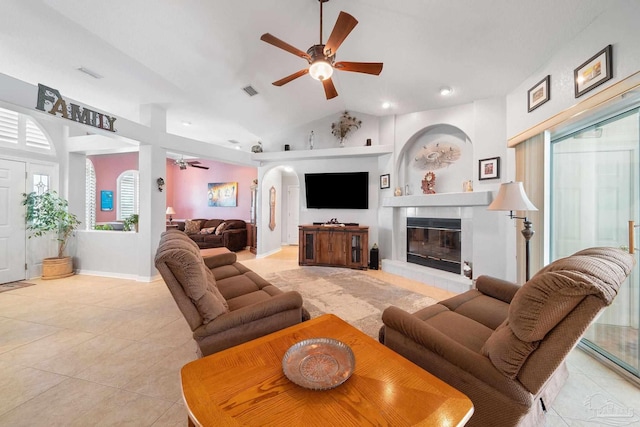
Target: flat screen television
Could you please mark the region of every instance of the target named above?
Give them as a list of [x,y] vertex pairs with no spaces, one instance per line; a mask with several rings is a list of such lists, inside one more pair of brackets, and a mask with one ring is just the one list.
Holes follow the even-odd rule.
[[307,208],[312,209],[368,209],[368,195],[369,181],[368,172],[346,172],[342,173],[309,173],[305,174],[305,191]]

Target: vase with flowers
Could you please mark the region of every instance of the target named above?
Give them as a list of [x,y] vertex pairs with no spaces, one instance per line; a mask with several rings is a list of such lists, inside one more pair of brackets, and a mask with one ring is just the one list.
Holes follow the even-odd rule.
[[349,115],[348,111],[345,111],[341,116],[338,122],[332,123],[331,128],[332,134],[339,140],[340,147],[344,147],[344,141],[352,131],[359,129],[362,123],[360,119],[359,121],[356,117]]

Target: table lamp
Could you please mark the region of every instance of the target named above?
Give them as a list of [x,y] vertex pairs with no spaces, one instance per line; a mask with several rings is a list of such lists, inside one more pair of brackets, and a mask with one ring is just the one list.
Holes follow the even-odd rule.
[[535,232],[532,228],[532,224],[525,215],[524,217],[515,216],[513,211],[536,211],[538,210],[528,198],[524,189],[522,182],[510,182],[501,184],[499,191],[496,197],[487,209],[499,211],[509,211],[509,217],[512,219],[524,219],[524,228],[521,232],[525,240],[525,252],[526,280],[530,280],[530,245],[529,241]]
[[166,215],[169,215],[169,224],[172,224],[172,215],[176,214],[175,210],[171,207],[167,207],[166,211]]

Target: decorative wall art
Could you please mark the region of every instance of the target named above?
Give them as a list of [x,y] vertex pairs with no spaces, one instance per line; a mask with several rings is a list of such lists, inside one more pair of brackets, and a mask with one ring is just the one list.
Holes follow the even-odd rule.
[[107,190],[102,190],[101,193],[101,211],[112,211],[113,209],[113,191]]
[[612,72],[612,45],[608,45],[603,49],[584,63],[574,70],[575,98],[582,96],[585,93],[609,80],[613,77]]
[[276,225],[275,219],[276,217],[276,190],[274,186],[272,186],[269,191],[269,227],[271,231],[275,231]]
[[495,179],[500,177],[500,157],[493,157],[495,158],[490,158],[479,160],[479,180]]
[[385,189],[390,188],[390,176],[389,174],[385,174],[380,176],[380,189]]
[[549,100],[550,98],[550,75],[548,75],[528,91],[528,112],[532,111]]
[[230,182],[228,183],[208,183],[208,206],[213,207],[237,207],[238,182]]
[[414,164],[417,168],[429,170],[445,168],[451,165],[461,157],[461,150],[459,146],[453,143],[441,142],[426,144],[417,154],[414,160]]

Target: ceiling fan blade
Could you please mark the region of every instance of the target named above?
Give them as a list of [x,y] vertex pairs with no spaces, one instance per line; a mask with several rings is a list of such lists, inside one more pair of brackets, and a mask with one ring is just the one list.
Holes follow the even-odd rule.
[[302,58],[310,62],[312,58],[306,53],[283,41],[274,36],[269,33],[264,33],[260,39],[272,45],[282,49]]
[[203,166],[196,164],[192,163],[188,163],[191,164],[189,165],[195,168],[206,169],[208,170],[210,168],[207,166]]
[[344,61],[342,62],[338,62],[334,64],[334,68],[343,71],[355,72],[371,74],[375,75],[379,75],[383,68],[383,63],[356,62],[348,62]]
[[272,83],[273,85],[277,86],[281,86],[289,82],[306,74],[308,74],[308,70],[309,69],[305,68],[284,78]]
[[325,46],[324,51],[325,55],[330,56],[334,55],[342,43],[359,22],[356,19],[348,13],[341,11],[330,36]]
[[337,91],[333,83],[331,78],[328,78],[322,81],[327,101],[328,100],[337,97],[338,95]]

